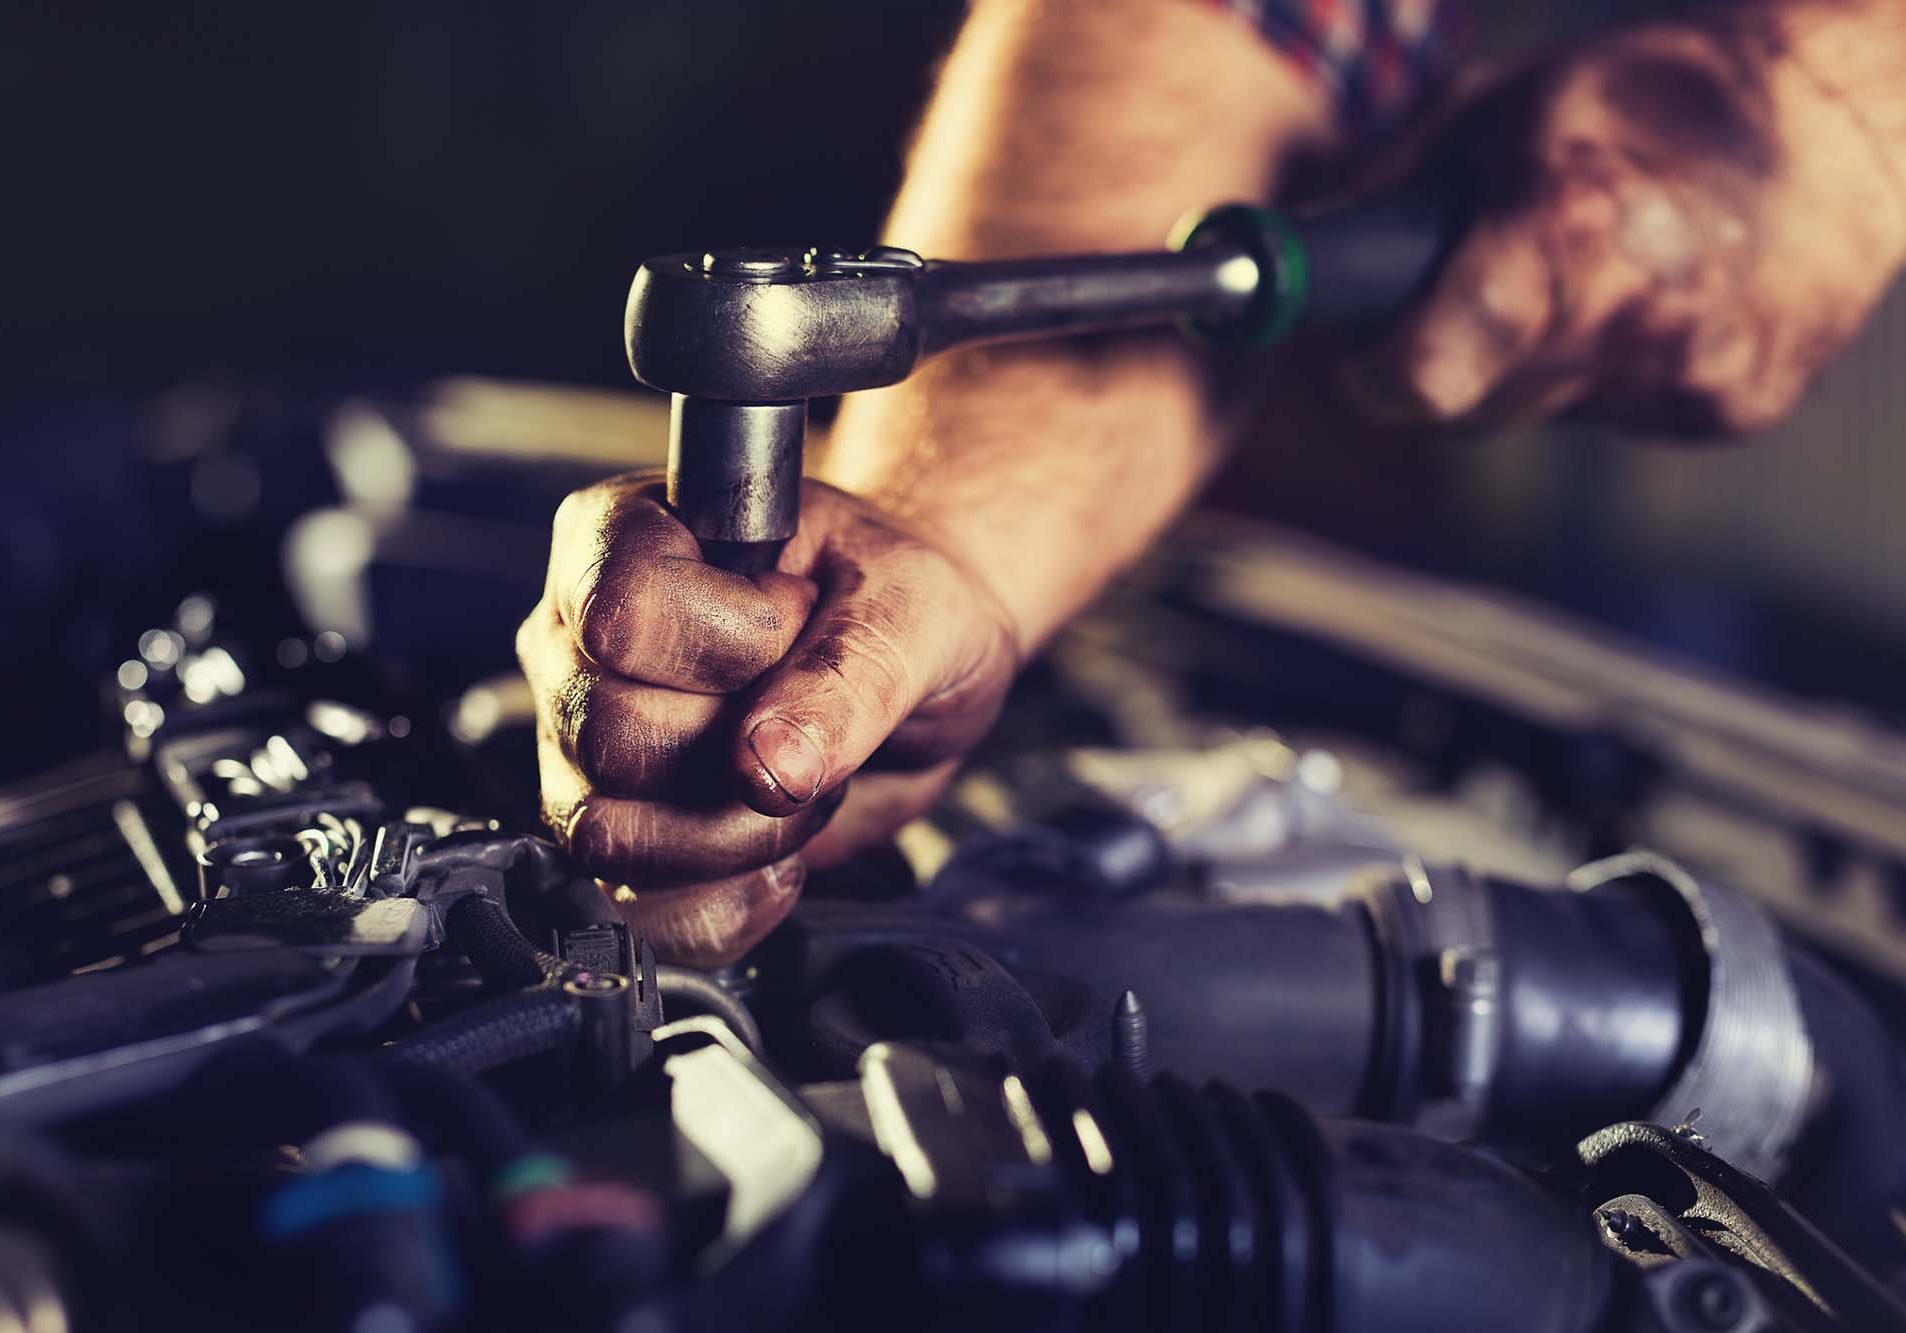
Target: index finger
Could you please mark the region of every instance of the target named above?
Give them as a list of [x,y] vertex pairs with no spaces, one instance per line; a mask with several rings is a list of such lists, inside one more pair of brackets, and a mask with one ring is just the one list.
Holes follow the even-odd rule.
[[598,667],[628,679],[700,693],[728,693],[746,686],[786,654],[805,622],[815,593],[809,581],[773,571],[751,578],[707,565],[693,536],[661,503],[659,483],[608,482],[570,495],[556,513],[547,594],[580,651]]

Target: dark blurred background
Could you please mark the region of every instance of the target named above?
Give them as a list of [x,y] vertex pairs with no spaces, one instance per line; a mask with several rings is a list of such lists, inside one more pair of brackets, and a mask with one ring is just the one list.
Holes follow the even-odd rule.
[[661,250],[767,236],[855,238],[871,234],[898,176],[900,142],[963,7],[945,0],[737,3],[732,0],[585,0],[565,4],[347,3],[310,8],[217,1],[171,6],[80,0],[14,6],[0,65],[9,121],[14,272],[0,335],[13,366],[80,386],[166,383],[207,372],[413,377],[454,370],[625,385],[618,333],[628,278],[642,258]]
[[[534,595],[535,542],[484,539],[482,521],[535,526],[565,484],[616,462],[616,402],[587,396],[551,412],[592,415],[585,448],[556,447],[536,486],[478,487],[482,447],[445,464],[429,445],[442,376],[489,377],[633,394],[618,339],[627,278],[649,253],[741,240],[872,238],[899,173],[904,138],[963,8],[950,0],[768,0],[288,6],[67,0],[9,6],[0,35],[0,107],[10,128],[5,212],[11,262],[0,316],[2,481],[0,485],[0,670],[9,684],[1,777],[59,756],[92,721],[96,664],[184,590],[207,585],[288,633],[298,616],[270,599],[286,526],[315,508],[362,502],[338,456],[375,456],[379,428],[412,444],[423,481],[479,522],[446,538],[484,553],[499,591],[485,603],[503,621]],[[1906,533],[1893,512],[1906,487],[1906,304],[1896,298],[1789,427],[1734,448],[1693,450],[1617,440],[1577,424],[1448,446],[1332,429],[1266,434],[1250,450],[1262,513],[1386,558],[1532,594],[1673,650],[1800,694],[1898,716]],[[471,678],[508,664],[507,635],[481,634],[412,567],[403,613],[418,668]],[[1614,5],[1499,4],[1475,25],[1478,46],[1502,55],[1606,21]],[[535,396],[508,398],[512,447],[540,449]],[[463,395],[463,425],[494,400]]]

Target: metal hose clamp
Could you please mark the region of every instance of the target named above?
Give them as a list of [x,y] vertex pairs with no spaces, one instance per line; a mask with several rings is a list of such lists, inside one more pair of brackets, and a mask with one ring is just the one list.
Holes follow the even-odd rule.
[[1385,877],[1367,901],[1384,956],[1394,960],[1384,1028],[1388,1056],[1378,1064],[1395,1068],[1394,1076],[1373,1100],[1360,1105],[1357,1114],[1406,1121],[1442,1138],[1461,1139],[1481,1134],[1488,1112],[1488,1093],[1495,1077],[1502,1035],[1501,966],[1493,917],[1481,885],[1460,865],[1427,866],[1413,854],[1402,857],[1400,877]]
[[1771,1181],[1781,1176],[1787,1153],[1803,1125],[1813,1080],[1813,1051],[1786,958],[1786,945],[1768,914],[1738,894],[1701,882],[1667,857],[1645,850],[1634,850],[1580,867],[1567,878],[1568,888],[1584,892],[1616,881],[1644,879],[1669,887],[1689,911],[1708,961],[1708,994],[1702,1031],[1691,1056],[1650,1117],[1666,1125],[1684,1121],[1698,1108],[1700,1133],[1718,1155],[1745,1171]]

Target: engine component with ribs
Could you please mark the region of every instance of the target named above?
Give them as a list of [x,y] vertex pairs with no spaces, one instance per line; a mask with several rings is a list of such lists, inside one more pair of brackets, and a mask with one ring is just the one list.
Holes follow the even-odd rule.
[[[1102,819],[1058,827],[1029,877],[995,852],[947,891],[900,903],[811,902],[734,978],[670,972],[626,932],[608,899],[546,842],[405,800],[405,762],[381,718],[243,691],[204,699],[139,692],[134,754],[149,767],[144,824],[198,892],[176,943],[103,969],[0,993],[0,1118],[57,1142],[0,1195],[0,1298],[87,1330],[189,1323],[210,1331],[303,1321],[310,1328],[834,1329],[878,1324],[1004,1330],[1250,1328],[1305,1333],[1507,1328],[1582,1333],[1906,1328],[1888,1287],[1901,1246],[1883,1224],[1903,1178],[1890,1118],[1906,1085],[1900,1052],[1869,1011],[1743,903],[1658,858],[1615,858],[1547,891],[1404,859],[1320,899],[1312,863],[1290,901],[1229,901],[1171,884],[1170,851]],[[108,1264],[132,1277],[120,1312],[96,1290]]]
[[[1034,984],[1052,975],[1088,984],[1106,1009],[1127,988],[1143,999],[1152,1063],[1193,1078],[1229,1078],[1279,1089],[1313,1111],[1412,1124],[1446,1137],[1479,1138],[1533,1161],[1552,1155],[1603,1124],[1633,1118],[1675,1123],[1698,1112],[1702,1134],[1730,1162],[1770,1181],[1860,1260],[1892,1273],[1905,1259],[1890,1220],[1906,1197],[1906,1153],[1888,1124],[1906,1089],[1906,1058],[1870,1007],[1814,957],[1786,940],[1758,907],[1660,857],[1636,852],[1583,867],[1558,889],[1539,889],[1402,856],[1385,867],[1365,852],[1326,901],[1310,882],[1281,901],[1224,901],[1169,887],[1109,898],[1091,883],[996,874],[988,892],[966,866],[958,893],[943,896],[970,941]],[[805,953],[824,960],[841,954],[855,931],[871,946],[896,926],[892,919],[816,904],[797,912],[795,938],[812,931]],[[815,990],[853,989],[852,973],[807,965]],[[917,1036],[926,1029],[890,1026],[862,1036]],[[818,1020],[847,1007],[830,996]]]

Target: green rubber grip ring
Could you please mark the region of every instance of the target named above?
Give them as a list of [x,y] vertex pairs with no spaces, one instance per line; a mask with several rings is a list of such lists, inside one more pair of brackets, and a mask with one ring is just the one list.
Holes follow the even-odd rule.
[[[1250,205],[1228,203],[1201,215],[1189,216],[1174,229],[1171,248],[1182,251],[1210,241],[1224,240],[1241,246],[1260,266],[1260,287],[1249,309],[1238,320],[1219,323],[1200,320],[1189,321],[1186,328],[1194,337],[1207,342],[1264,347],[1280,342],[1298,324],[1307,303],[1309,288],[1309,263],[1303,242],[1288,218],[1272,210]],[[1265,287],[1264,271],[1269,273],[1269,285]]]
[[492,1196],[499,1200],[506,1200],[535,1190],[566,1185],[573,1179],[573,1172],[565,1159],[546,1153],[530,1153],[515,1159],[499,1171],[492,1186]]

